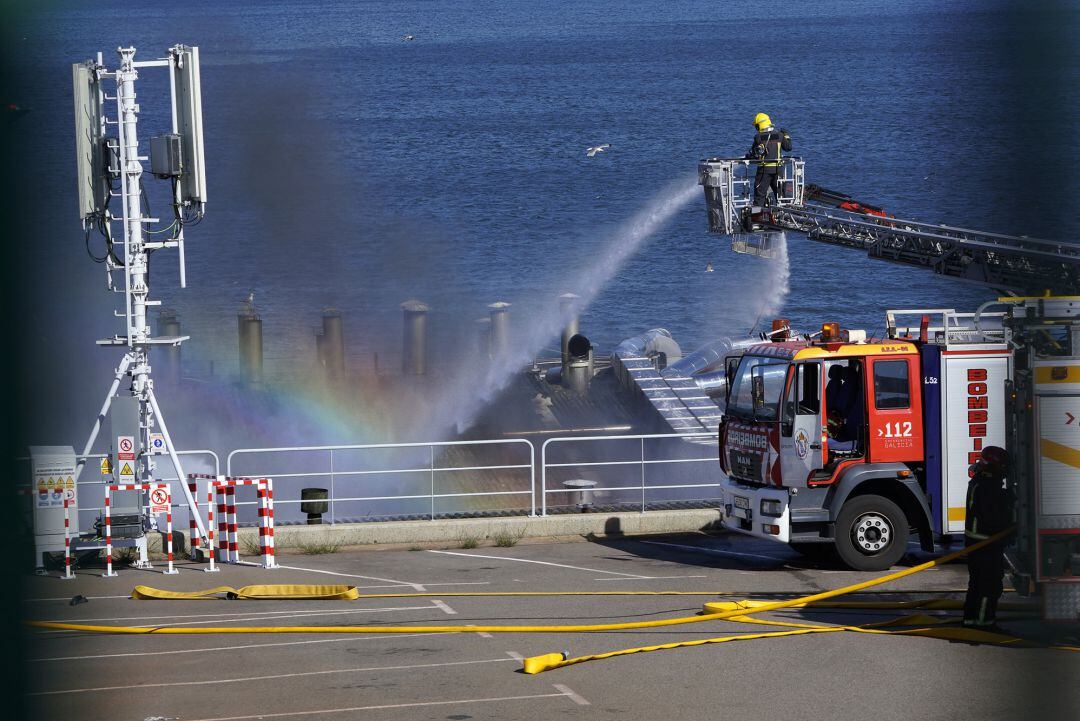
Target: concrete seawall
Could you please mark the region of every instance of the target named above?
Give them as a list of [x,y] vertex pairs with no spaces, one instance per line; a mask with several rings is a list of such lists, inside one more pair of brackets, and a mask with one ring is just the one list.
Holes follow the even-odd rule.
[[[722,515],[720,509],[688,509],[665,511],[566,514],[543,517],[519,517],[377,522],[350,524],[281,526],[275,529],[275,548],[284,553],[311,552],[321,546],[330,549],[352,546],[419,544],[459,544],[465,541],[506,543],[523,539],[594,536],[619,536],[690,532],[719,529]],[[256,556],[258,542],[257,527],[240,528],[238,535],[241,557]],[[161,534],[152,534],[148,540],[151,552],[161,553]],[[176,553],[187,547],[186,533],[174,533]]]

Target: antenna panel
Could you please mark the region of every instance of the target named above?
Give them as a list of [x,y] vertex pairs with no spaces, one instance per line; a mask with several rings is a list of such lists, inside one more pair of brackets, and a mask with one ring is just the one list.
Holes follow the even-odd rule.
[[73,79],[79,214],[82,220],[103,212],[105,199],[109,187],[104,176],[105,170],[103,159],[104,126],[101,105],[100,83],[92,60],[72,65]]
[[202,120],[200,73],[198,47],[178,45],[170,49],[173,104],[173,131],[181,137],[184,169],[180,179],[180,200],[202,206],[206,201],[206,188]]

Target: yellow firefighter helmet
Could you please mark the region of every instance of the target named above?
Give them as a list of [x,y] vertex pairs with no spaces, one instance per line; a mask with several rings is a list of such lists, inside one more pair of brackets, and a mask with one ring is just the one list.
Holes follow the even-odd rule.
[[758,113],[754,119],[754,125],[757,130],[760,131],[772,124],[770,117],[765,113]]

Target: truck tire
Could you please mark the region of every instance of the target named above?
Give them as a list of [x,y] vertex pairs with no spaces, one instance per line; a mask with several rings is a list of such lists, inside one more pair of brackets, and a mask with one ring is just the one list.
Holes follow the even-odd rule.
[[906,551],[909,537],[909,523],[901,508],[888,498],[876,495],[863,495],[849,499],[841,508],[835,528],[835,547],[842,561],[851,569],[862,571],[878,571],[888,569],[902,558]]

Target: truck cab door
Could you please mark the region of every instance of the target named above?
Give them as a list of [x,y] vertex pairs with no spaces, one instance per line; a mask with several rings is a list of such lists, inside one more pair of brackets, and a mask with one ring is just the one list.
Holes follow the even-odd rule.
[[780,450],[782,475],[786,486],[805,486],[811,473],[823,467],[824,463],[822,443],[822,366],[820,362],[803,362],[792,364],[788,379],[788,383],[781,417]]
[[920,365],[917,356],[871,357],[867,371],[869,438],[869,461],[874,462],[920,462],[924,460],[924,435],[922,414]]

